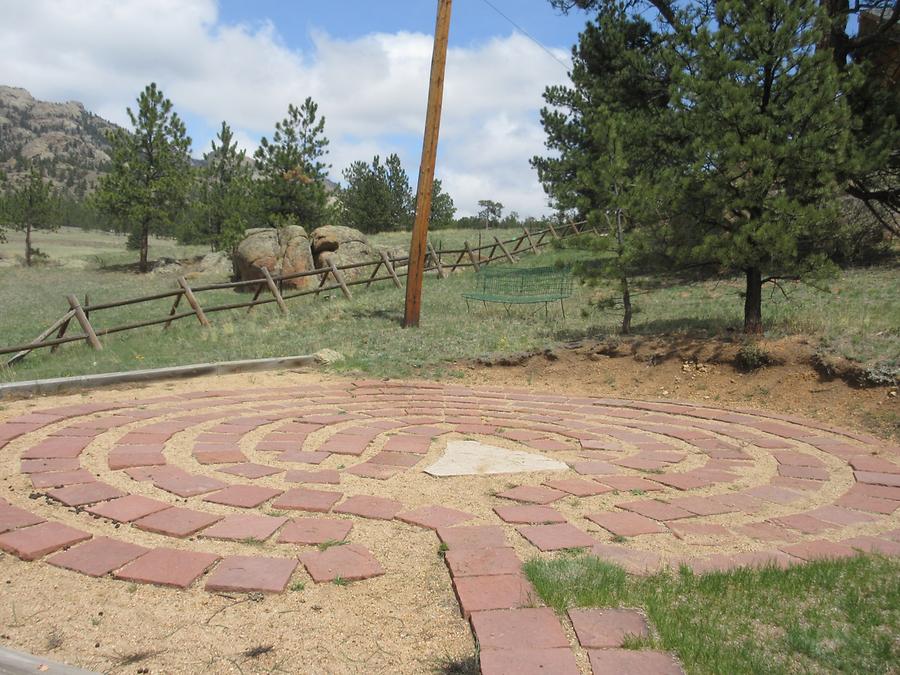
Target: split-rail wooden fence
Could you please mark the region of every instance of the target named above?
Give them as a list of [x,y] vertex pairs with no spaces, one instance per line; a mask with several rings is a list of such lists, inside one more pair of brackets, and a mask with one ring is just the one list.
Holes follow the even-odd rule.
[[[266,268],[260,268],[262,279],[191,286],[184,276],[177,278],[178,288],[171,291],[130,299],[94,304],[87,297],[83,305],[75,294],[66,295],[70,309],[30,343],[0,348],[0,355],[12,354],[5,364],[10,367],[36,349],[49,348],[52,353],[66,343],[85,341],[95,350],[102,350],[101,336],[160,325],[166,330],[176,321],[194,316],[203,327],[210,327],[209,315],[217,312],[247,308],[249,313],[255,306],[275,303],[281,313],[288,314],[287,300],[338,289],[350,301],[353,297],[349,287],[390,280],[398,288],[403,287],[399,279],[408,275],[404,268],[409,257],[395,258],[382,250],[379,260],[337,266],[332,262],[326,267],[285,275],[272,276]],[[493,242],[474,247],[466,240],[461,248],[435,250],[429,241],[427,248],[426,272],[435,272],[441,280],[458,269],[473,268],[476,272],[483,266],[499,260],[515,264],[517,254],[537,252],[552,241],[583,233],[586,222],[569,223],[532,232],[525,228],[520,236],[504,241],[494,235]],[[91,316],[103,311],[172,297],[173,302],[168,315],[113,327],[95,328]],[[203,292],[256,287],[252,300],[204,307],[198,298]],[[319,278],[317,287],[285,292],[284,282],[312,275]],[[343,271],[372,267],[371,275],[348,281],[344,279]],[[83,332],[73,335],[67,333],[74,320]],[[182,301],[186,302],[188,308],[181,308]]]

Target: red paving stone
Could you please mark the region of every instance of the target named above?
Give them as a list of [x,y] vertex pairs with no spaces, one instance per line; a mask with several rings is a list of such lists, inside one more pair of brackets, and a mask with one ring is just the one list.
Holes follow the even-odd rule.
[[284,591],[298,563],[295,559],[248,556],[230,556],[221,560],[208,578],[205,587],[207,591],[230,592],[257,592],[280,593]]
[[839,506],[866,512],[890,515],[894,513],[900,506],[900,502],[888,499],[884,499],[877,497],[872,497],[856,492],[854,487],[838,499],[835,504]]
[[545,481],[544,485],[556,490],[562,491],[578,497],[588,497],[606,493],[612,491],[614,488],[602,485],[595,481],[572,478]]
[[284,472],[284,469],[280,469],[264,465],[253,463],[244,463],[218,469],[219,472],[243,477],[247,479],[254,480],[264,477],[278,474]]
[[719,538],[732,536],[732,532],[722,525],[711,523],[696,523],[677,521],[666,524],[679,540],[691,537],[706,537]]
[[48,558],[47,562],[53,565],[96,577],[103,576],[121,567],[149,551],[147,548],[126,542],[105,537],[98,537]]
[[772,455],[780,465],[785,466],[825,468],[825,464],[817,458],[804,453],[789,451],[773,452]]
[[554,502],[566,496],[566,493],[562,491],[540,486],[526,486],[522,485],[496,494],[496,496],[507,499],[517,501],[544,505]]
[[414,466],[422,460],[421,456],[410,454],[391,452],[381,452],[370,458],[369,462],[378,465],[384,465],[403,468],[410,468]]
[[71,438],[61,437],[50,437],[38,443],[22,453],[21,458],[26,459],[74,458],[79,456],[83,450],[92,440],[91,438],[75,437]]
[[826,522],[805,513],[799,513],[770,519],[773,523],[805,534],[819,534],[834,528],[834,524]]
[[900,487],[900,474],[865,471],[855,471],[856,480],[860,483],[882,486],[895,487]]
[[759,522],[757,523],[750,523],[734,527],[734,531],[755,540],[768,541],[790,542],[797,541],[798,537],[795,533],[790,531],[779,525],[769,522]]
[[281,453],[275,460],[282,462],[312,464],[317,465],[321,463],[330,456],[331,453],[318,451],[289,451]]
[[859,455],[847,459],[850,466],[857,471],[896,474],[900,474],[900,464],[893,463],[884,458],[868,455]]
[[467,619],[474,613],[499,609],[513,609],[533,606],[538,600],[537,594],[527,579],[521,574],[506,574],[502,575],[489,575],[453,578],[453,584],[463,618]]
[[275,497],[282,494],[281,490],[254,485],[231,485],[217,492],[205,496],[202,501],[243,508],[254,508]]
[[222,489],[227,486],[226,482],[207,476],[192,474],[178,468],[166,466],[162,470],[152,471],[152,482],[156,487],[181,497],[192,497]]
[[644,650],[611,649],[589,650],[588,655],[593,675],[684,675],[684,672],[673,656],[665,652]]
[[432,442],[432,438],[428,436],[414,435],[406,435],[400,434],[388,438],[382,450],[389,452],[410,453],[420,455],[427,454]]
[[578,641],[582,647],[588,649],[621,647],[626,636],[639,637],[649,637],[649,629],[646,619],[641,613],[634,610],[622,609],[569,609],[568,614],[574,628]]
[[470,526],[438,527],[437,534],[441,542],[445,544],[449,549],[504,547],[508,546],[503,528],[496,526],[477,526]]
[[791,504],[802,499],[803,495],[791,490],[780,487],[768,485],[761,485],[744,491],[745,494],[773,503],[784,505]]
[[112,451],[107,457],[107,461],[108,467],[112,470],[118,470],[136,467],[161,466],[166,464],[166,459],[162,451],[120,452]]
[[196,446],[193,451],[193,456],[196,461],[201,464],[247,463],[248,459],[244,453],[238,448],[207,447],[201,446]]
[[353,581],[366,579],[384,574],[384,571],[380,564],[366,548],[358,544],[351,543],[329,547],[323,551],[307,551],[299,554],[299,559],[315,582],[320,583],[333,581],[338,578],[347,581]]
[[48,554],[92,538],[90,534],[56,522],[43,522],[32,526],[11,531],[0,535],[0,549],[27,561],[34,560]]
[[351,497],[333,509],[334,512],[374,519],[391,520],[403,509],[402,503],[388,498],[361,495]]
[[43,518],[18,507],[8,504],[4,501],[0,499],[0,534],[22,527],[25,527],[45,522]]
[[231,514],[200,532],[201,536],[208,538],[241,541],[245,540],[264,541],[270,537],[283,525],[288,522],[288,518],[253,514]]
[[663,521],[667,521],[690,517],[694,515],[693,513],[674,505],[653,499],[643,500],[625,502],[616,504],[618,507],[647,517],[656,520]]
[[580,671],[573,653],[567,648],[542,649],[522,648],[514,650],[482,650],[479,655],[481,671],[482,675],[540,675],[544,674],[563,675],[579,675]]
[[838,542],[844,545],[870,553],[876,553],[888,556],[900,556],[900,543],[871,536],[858,536]]
[[213,554],[164,548],[157,548],[149,551],[113,574],[116,578],[137,583],[143,583],[186,588],[202,575],[219,560],[219,556]]
[[346,538],[353,526],[351,520],[339,519],[315,518],[302,518],[291,521],[282,531],[278,539],[279,543],[306,545],[317,545],[329,542],[342,541]]
[[593,546],[597,541],[584,532],[568,523],[559,524],[524,526],[516,528],[525,538],[542,551],[551,551],[576,548],[589,547]]
[[509,547],[493,547],[489,548],[456,548],[446,551],[445,560],[453,577],[520,574],[522,565],[513,548]]
[[506,506],[494,507],[494,511],[503,521],[513,524],[536,524],[559,523],[566,522],[566,518],[557,511],[550,507],[544,506]]
[[739,510],[735,507],[726,505],[714,499],[706,497],[686,496],[688,497],[680,497],[669,500],[669,503],[699,516],[709,516],[735,512]]
[[53,459],[26,459],[21,461],[20,468],[20,473],[30,474],[47,472],[70,471],[75,470],[80,468],[80,461],[76,458],[57,458]]
[[168,509],[156,512],[134,521],[134,526],[142,530],[179,538],[184,538],[190,536],[222,519],[222,516],[180,507],[173,507]]
[[644,492],[665,490],[663,486],[640,477],[632,476],[609,476],[595,479],[600,483],[618,491],[644,491]]
[[794,557],[807,561],[822,559],[835,559],[847,557],[851,557],[857,555],[857,551],[846,545],[825,540],[812,540],[786,546],[782,546],[780,550],[785,553]]
[[610,463],[602,461],[582,461],[580,462],[575,462],[571,464],[572,468],[578,473],[584,475],[614,475],[620,473],[620,468]]
[[91,483],[97,481],[97,478],[89,472],[83,469],[78,469],[67,471],[36,473],[31,475],[32,486],[37,489],[45,488],[60,487],[70,485]]
[[276,509],[301,510],[315,512],[328,512],[334,504],[342,498],[342,493],[302,488],[294,488],[283,493],[271,506]]
[[365,462],[353,466],[345,470],[345,473],[352,474],[361,477],[376,479],[381,480],[386,480],[400,473],[401,469],[395,466],[374,464],[370,462]]
[[52,489],[47,492],[48,496],[70,507],[81,506],[124,496],[124,492],[105,483],[97,482]]
[[828,480],[829,474],[827,470],[823,468],[801,466],[781,465],[778,469],[779,476],[790,478],[823,481]]
[[602,512],[585,515],[587,519],[607,530],[613,534],[626,537],[667,532],[666,528],[659,522],[634,513],[624,512]]
[[472,514],[441,506],[427,506],[409,511],[398,513],[396,519],[406,523],[435,530],[442,527],[450,527],[475,518]]
[[691,473],[674,473],[655,476],[650,480],[684,491],[708,486],[711,482],[710,480]]
[[474,614],[471,619],[472,628],[481,650],[509,650],[569,648],[569,642],[553,610],[541,607],[505,610],[485,611]]
[[126,495],[126,496],[95,504],[85,509],[90,513],[119,522],[130,522],[159,511],[170,508],[169,504],[139,495]]
[[340,474],[337,470],[329,469],[321,470],[289,470],[283,479],[288,482],[318,484],[340,484]]

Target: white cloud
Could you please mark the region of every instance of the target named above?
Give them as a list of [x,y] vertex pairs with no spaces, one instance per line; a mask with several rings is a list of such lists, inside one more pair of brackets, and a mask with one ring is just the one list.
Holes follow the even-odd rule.
[[[261,135],[271,135],[275,122],[284,117],[288,103],[313,96],[325,117],[335,179],[349,162],[398,151],[412,179],[417,175],[432,48],[432,36],[405,32],[373,33],[350,41],[321,32],[312,35],[314,48],[306,53],[291,48],[269,22],[254,26],[222,24],[214,0],[32,0],[4,4],[4,20],[0,25],[0,60],[5,84],[25,87],[42,100],[80,100],[90,109],[120,124],[127,121],[125,109],[148,82],[156,81],[184,117],[200,120],[215,131],[223,118],[233,126],[240,144],[252,151]],[[546,212],[545,199],[527,159],[543,150],[543,134],[536,119],[544,86],[565,81],[564,68],[524,36],[515,33],[466,48],[451,46],[448,59],[438,172],[462,212],[475,213],[477,199],[494,198],[525,215]],[[208,142],[198,140],[195,154],[205,152]]]

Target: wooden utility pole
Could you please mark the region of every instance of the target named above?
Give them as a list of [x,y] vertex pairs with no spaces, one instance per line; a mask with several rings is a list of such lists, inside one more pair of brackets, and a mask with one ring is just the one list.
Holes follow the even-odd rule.
[[440,122],[452,0],[438,0],[438,6],[423,146],[417,189],[416,211],[409,256],[404,320],[403,327],[414,327],[419,325],[423,277],[426,257],[428,228],[431,209],[432,195]]

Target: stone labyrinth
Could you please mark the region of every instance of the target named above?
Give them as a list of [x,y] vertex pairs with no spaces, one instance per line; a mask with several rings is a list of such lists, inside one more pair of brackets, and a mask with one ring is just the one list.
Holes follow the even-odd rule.
[[[354,529],[366,518],[392,522],[390,527],[434,529],[463,616],[471,620],[485,672],[514,663],[578,672],[558,617],[540,605],[521,570],[521,557],[580,547],[638,574],[685,564],[700,572],[763,564],[786,566],[822,557],[854,556],[861,551],[900,555],[900,450],[877,439],[785,416],[724,410],[691,404],[617,400],[414,383],[365,381],[331,384],[176,394],[123,403],[94,403],[42,409],[0,422],[0,459],[9,467],[0,504],[0,548],[28,564],[57,566],[76,574],[180,588],[200,587],[213,592],[284,592],[293,581],[331,582],[360,581],[386,573],[376,554],[354,540]],[[448,446],[480,443],[521,457],[523,452],[561,468],[498,475],[435,477],[424,471],[446,457]],[[668,654],[624,651],[603,635],[636,618],[581,614],[569,616],[596,672],[623,667],[642,657],[654,671],[679,671]]]

